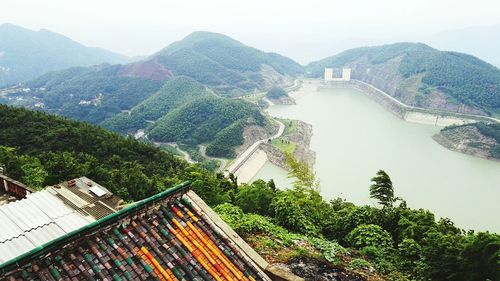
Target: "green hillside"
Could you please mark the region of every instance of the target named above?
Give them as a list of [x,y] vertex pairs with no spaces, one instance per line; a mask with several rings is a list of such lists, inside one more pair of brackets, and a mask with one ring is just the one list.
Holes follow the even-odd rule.
[[153,126],[148,136],[152,140],[164,142],[174,142],[178,141],[191,145],[195,145],[203,143],[211,143],[207,148],[207,154],[212,156],[227,157],[234,157],[233,147],[243,143],[242,131],[246,125],[256,125],[265,126],[267,122],[257,106],[251,103],[237,99],[230,99],[214,97],[205,97],[190,102],[172,111],[158,120]]
[[0,137],[0,162],[5,166],[9,176],[31,183],[38,183],[39,187],[58,183],[65,180],[85,175],[101,183],[126,200],[138,200],[157,193],[163,185],[182,181],[178,178],[187,167],[186,163],[167,153],[162,152],[149,145],[136,141],[88,124],[32,111],[0,105],[0,125],[3,133]]
[[157,91],[161,86],[163,82],[154,80],[135,77],[128,77],[120,75],[122,67],[118,65],[100,65],[102,66],[70,68],[66,70],[48,73],[25,84],[30,92],[26,92],[21,89],[16,93],[10,94],[8,103],[35,109],[37,103],[42,103],[45,111],[75,119],[81,120],[96,124],[120,112],[131,108]]
[[38,31],[34,31],[10,24],[2,24],[0,27],[0,87],[14,84],[32,79],[47,72],[77,66],[87,66],[104,63],[121,63],[130,61],[130,58],[98,48],[93,48],[87,47],[59,34],[43,29]]
[[155,121],[174,109],[186,103],[198,98],[212,95],[205,87],[191,78],[180,76],[166,82],[160,90],[132,108],[130,112],[124,112],[116,115],[102,123],[104,127],[116,132],[126,133],[147,127],[149,121]]
[[[175,42],[153,56],[178,75],[184,75],[192,77],[200,82],[214,87],[223,94],[234,95],[245,91],[268,88],[270,83],[265,80],[277,80],[279,84],[287,82],[287,77],[293,77],[303,73],[302,66],[290,59],[274,53],[267,53],[245,45],[227,36],[215,33],[198,31],[189,35],[181,41]],[[261,68],[265,65],[271,66],[271,71],[265,71]]]
[[321,77],[325,67],[333,67],[337,68],[349,66],[353,69],[352,77],[375,85],[407,104],[429,108],[434,108],[460,112],[484,114],[498,114],[500,110],[500,70],[493,66],[472,56],[460,53],[439,51],[421,43],[398,43],[396,44],[373,47],[366,47],[349,50],[334,56],[309,64],[308,68],[314,77]]

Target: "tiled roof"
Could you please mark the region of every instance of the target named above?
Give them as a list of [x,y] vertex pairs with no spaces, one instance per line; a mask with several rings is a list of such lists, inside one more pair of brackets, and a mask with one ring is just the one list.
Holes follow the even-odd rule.
[[0,266],[0,279],[13,280],[269,280],[262,272],[234,242],[219,229],[201,209],[197,208],[185,194],[188,190],[188,186],[184,185],[172,189],[132,205],[43,246],[38,249]]
[[[15,201],[0,205],[0,264],[18,256],[65,234],[80,228],[92,222],[115,212],[121,200],[112,194],[105,188],[85,177],[81,177],[54,186],[50,186],[42,191],[36,192],[28,191],[22,198]],[[9,187],[17,186],[26,187],[22,184],[1,174],[0,181],[8,181]],[[93,187],[97,187],[103,191],[105,195],[101,196],[95,196],[89,190]]]

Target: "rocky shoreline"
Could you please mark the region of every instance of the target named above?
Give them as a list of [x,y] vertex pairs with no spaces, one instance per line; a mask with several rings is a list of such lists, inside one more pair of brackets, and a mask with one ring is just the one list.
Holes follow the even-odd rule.
[[[316,153],[310,149],[310,144],[313,133],[312,125],[299,120],[292,120],[298,124],[295,132],[287,135],[283,135],[283,138],[291,142],[296,143],[296,147],[293,154],[295,158],[301,161],[305,161],[312,170],[315,163],[316,157]],[[286,164],[285,157],[284,153],[279,149],[269,143],[261,144],[261,149],[266,153],[269,161],[274,164],[284,169],[288,169]]]
[[439,133],[434,135],[433,138],[437,143],[450,150],[461,153],[496,161],[500,161],[500,159],[494,158],[490,156],[490,151],[497,143],[493,138],[482,135],[477,128],[470,126],[463,126],[446,130],[443,130]]

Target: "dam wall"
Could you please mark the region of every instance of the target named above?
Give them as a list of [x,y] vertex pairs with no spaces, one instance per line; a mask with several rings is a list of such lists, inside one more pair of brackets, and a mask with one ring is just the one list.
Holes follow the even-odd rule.
[[475,115],[438,110],[428,109],[406,105],[388,94],[370,84],[357,80],[352,80],[348,81],[324,81],[317,89],[338,88],[349,88],[359,90],[383,106],[392,113],[403,120],[410,122],[438,126],[443,127],[451,125],[459,125],[476,122],[496,123],[500,123],[500,120],[487,116]]

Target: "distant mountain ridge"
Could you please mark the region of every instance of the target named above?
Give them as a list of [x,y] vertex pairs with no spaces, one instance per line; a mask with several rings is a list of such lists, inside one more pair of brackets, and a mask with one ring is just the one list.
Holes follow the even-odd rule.
[[500,24],[491,26],[482,26],[470,27],[462,29],[445,31],[429,36],[422,38],[422,41],[432,46],[442,50],[447,50],[467,53],[478,57],[500,68],[500,51],[497,49],[500,44]]
[[383,90],[394,97],[407,104],[420,107],[475,114],[492,115],[500,115],[500,70],[492,65],[470,55],[454,52],[439,51],[422,43],[398,43],[388,45],[351,49],[308,65],[308,71],[315,77],[322,77],[325,66],[339,68],[346,66],[352,67],[352,77],[371,84]]
[[64,36],[45,29],[34,31],[10,24],[7,23],[0,25],[0,87],[14,84],[32,79],[50,71],[59,70],[76,66],[87,66],[104,63],[123,63],[132,61],[128,57],[98,48],[87,47]]

